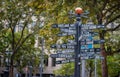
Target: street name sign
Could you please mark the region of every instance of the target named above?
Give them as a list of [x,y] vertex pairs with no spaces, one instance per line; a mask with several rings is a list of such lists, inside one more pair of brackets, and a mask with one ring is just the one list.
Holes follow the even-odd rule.
[[88,49],[93,48],[93,44],[89,44],[85,45],[81,45],[81,49]]
[[64,48],[73,49],[75,48],[74,45],[62,44],[54,44],[50,46],[52,47],[50,48],[56,48],[60,49],[61,48],[66,49]]
[[99,48],[92,48],[88,49],[81,49],[81,52],[100,52],[101,49]]
[[72,30],[76,30],[76,27],[61,27],[58,29],[63,30],[69,30],[67,29]]
[[54,24],[53,23],[52,28],[66,28],[71,27],[75,27],[74,24]]
[[56,64],[63,64],[72,62],[76,61],[73,59],[69,59],[65,60],[62,60],[56,61]]
[[88,24],[82,24],[82,29],[104,29],[106,27],[102,25],[98,25]]
[[70,54],[65,54],[60,53],[56,54],[51,54],[50,57],[55,58],[74,58],[74,55]]
[[64,36],[75,35],[77,33],[70,32],[68,33],[59,33],[58,36]]
[[65,29],[60,29],[61,32],[69,33],[73,33],[76,34],[76,31],[75,30]]
[[74,51],[74,49],[66,49],[62,50],[58,50],[57,53],[73,53]]
[[85,40],[83,41],[82,39],[81,44],[81,45],[85,45],[92,44],[100,44],[105,42],[105,40],[93,40],[87,41],[89,40]]

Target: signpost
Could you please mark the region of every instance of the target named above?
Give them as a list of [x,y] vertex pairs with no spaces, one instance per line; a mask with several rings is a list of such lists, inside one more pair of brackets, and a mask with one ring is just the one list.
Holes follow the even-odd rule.
[[[85,16],[89,13],[84,12],[83,14],[83,10],[81,8],[77,8],[75,9],[76,23],[74,24],[54,24],[53,23],[52,28],[59,28],[61,32],[57,35],[60,36],[69,36],[74,35],[74,40],[68,40],[68,43],[64,44],[55,44],[51,45],[51,49],[52,48],[60,49],[57,52],[57,54],[51,54],[50,56],[54,58],[72,58],[68,60],[64,60],[56,61],[56,64],[61,64],[68,63],[72,61],[73,62],[74,60],[75,64],[74,77],[81,77],[81,72],[80,74],[81,66],[81,60],[86,59],[92,59],[96,58],[95,55],[95,54],[99,53],[101,49],[99,48],[94,48],[95,43],[96,44],[100,44],[106,42],[103,39],[99,40],[94,40],[93,37],[99,34],[97,32],[93,32],[93,29],[102,29],[106,28],[102,25],[86,24],[82,24],[81,19],[81,17],[87,17]],[[83,70],[82,72],[84,72]],[[83,74],[82,76],[84,76]],[[71,54],[72,53],[74,54]]]

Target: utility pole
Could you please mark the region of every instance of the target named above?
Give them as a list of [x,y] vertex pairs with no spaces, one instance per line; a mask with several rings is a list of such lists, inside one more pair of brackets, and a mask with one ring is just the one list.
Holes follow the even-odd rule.
[[42,48],[41,57],[40,58],[41,62],[40,63],[40,77],[42,77],[43,67],[44,55],[43,57],[44,49],[44,38],[41,38]]

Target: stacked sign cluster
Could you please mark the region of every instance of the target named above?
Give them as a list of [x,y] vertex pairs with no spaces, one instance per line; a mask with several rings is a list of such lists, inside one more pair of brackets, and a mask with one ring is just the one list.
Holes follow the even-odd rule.
[[[99,40],[94,40],[94,38],[93,37],[98,35],[98,33],[97,32],[93,32],[93,29],[102,29],[100,28],[104,29],[104,26],[102,25],[85,24],[84,24],[81,24],[81,35],[74,38],[78,38],[79,41],[78,41],[80,44],[80,54],[78,54],[78,58],[85,59],[91,59],[95,58],[95,54],[99,54],[100,50],[100,48],[94,48],[95,43],[96,44],[100,44],[105,42],[104,41],[103,39]],[[64,60],[56,61],[57,64],[61,64],[65,63],[72,62],[74,61],[75,55],[74,53],[77,52],[75,48],[76,48],[76,46],[77,42],[74,40],[68,40],[68,43],[62,44],[55,44],[50,47],[53,48],[62,49],[58,51],[57,50],[57,54],[51,54],[50,56],[54,58],[67,58],[67,60]],[[55,24],[51,26],[53,27],[51,28],[59,28],[61,32],[57,35],[60,36],[68,36],[73,35],[75,36],[77,32],[76,29],[75,24]],[[74,54],[69,54],[69,53],[73,53]]]

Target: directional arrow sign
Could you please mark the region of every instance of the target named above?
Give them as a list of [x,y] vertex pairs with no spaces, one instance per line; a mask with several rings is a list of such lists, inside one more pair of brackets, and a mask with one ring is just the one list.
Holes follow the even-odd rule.
[[57,53],[73,53],[74,51],[74,49],[67,49],[63,50],[58,50]]
[[81,49],[88,49],[93,48],[93,44],[89,44],[85,45],[81,45]]
[[74,45],[62,44],[58,45],[60,44],[57,45],[55,44],[50,46],[52,47],[50,48],[59,48],[57,49],[61,48],[65,49],[66,48],[70,49],[74,49]]
[[81,49],[81,52],[100,52],[101,49],[99,48],[92,48],[88,49]]
[[92,44],[100,44],[105,42],[105,40],[89,40],[91,41],[86,40],[82,40],[81,43],[81,45],[85,45]]
[[55,58],[74,58],[74,55],[70,54],[63,54],[60,53],[56,54],[51,54],[50,57]]
[[64,28],[71,27],[75,27],[74,24],[54,24],[53,23],[52,28]]
[[70,43],[66,43],[69,45],[77,45],[77,42],[72,42]]
[[100,44],[105,42],[105,40],[94,40],[93,43],[96,44]]
[[67,29],[72,30],[76,30],[76,27],[72,26],[74,27],[61,27],[58,29],[63,30],[69,30]]
[[75,35],[77,33],[70,32],[68,33],[59,33],[58,36],[64,36]]
[[85,35],[98,35],[98,32],[94,32],[87,30],[82,31],[82,34]]
[[76,34],[76,31],[75,30],[65,29],[60,29],[61,32],[69,33],[73,33]]
[[102,28],[102,29],[106,27],[102,25],[98,25],[88,24],[82,24],[82,29],[98,29]]
[[56,64],[63,64],[72,62],[76,61],[73,59],[70,59],[66,60],[62,60],[56,61]]
[[84,60],[89,59],[94,59],[96,57],[92,56],[85,56],[80,58],[83,60],[86,59]]

